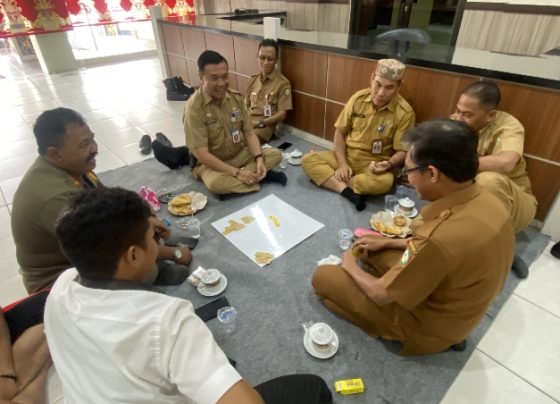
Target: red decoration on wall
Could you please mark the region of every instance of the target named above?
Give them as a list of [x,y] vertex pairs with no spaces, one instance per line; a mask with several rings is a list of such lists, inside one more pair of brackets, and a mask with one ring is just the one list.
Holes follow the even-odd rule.
[[165,2],[170,9],[173,9],[174,8],[176,4],[176,0],[165,0]]
[[78,15],[80,13],[81,9],[81,7],[78,1],[79,0],[66,0],[67,8],[70,13],[74,15]]
[[153,6],[156,4],[156,0],[144,0],[144,2],[143,3],[146,8]]
[[4,18],[4,15],[3,10],[0,9],[0,23],[2,23]]
[[132,9],[132,4],[130,0],[121,0],[120,3],[121,7],[126,11],[130,11],[131,7]]
[[69,15],[65,0],[51,0],[52,5],[54,10],[60,17],[64,19],[68,18]]
[[101,14],[102,14],[106,13],[108,9],[107,4],[105,0],[93,0],[95,9]]
[[32,0],[16,0],[17,5],[21,8],[21,14],[30,21],[35,21],[36,18],[38,14],[34,6],[34,1]]
[[190,7],[194,7],[194,0],[186,0],[186,2]]

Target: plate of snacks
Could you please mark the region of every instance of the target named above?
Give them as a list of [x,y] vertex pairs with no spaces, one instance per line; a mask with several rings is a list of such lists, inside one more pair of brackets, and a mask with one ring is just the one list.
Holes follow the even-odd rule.
[[404,238],[411,234],[411,219],[401,214],[388,211],[380,211],[373,215],[370,220],[370,224],[372,228],[387,237],[399,237]]
[[168,211],[172,214],[176,216],[185,216],[193,214],[202,209],[206,206],[208,199],[204,194],[192,191],[180,194],[169,200],[168,205]]

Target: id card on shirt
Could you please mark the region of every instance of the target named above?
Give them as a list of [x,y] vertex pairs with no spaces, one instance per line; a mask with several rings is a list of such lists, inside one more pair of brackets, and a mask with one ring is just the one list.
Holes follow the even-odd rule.
[[233,143],[235,144],[240,142],[241,138],[241,135],[239,130],[238,129],[234,129],[231,133]]
[[265,117],[269,117],[272,116],[272,109],[270,104],[266,104],[264,107],[264,115]]
[[380,154],[382,150],[382,141],[380,140],[376,140],[373,142],[372,149],[372,154]]

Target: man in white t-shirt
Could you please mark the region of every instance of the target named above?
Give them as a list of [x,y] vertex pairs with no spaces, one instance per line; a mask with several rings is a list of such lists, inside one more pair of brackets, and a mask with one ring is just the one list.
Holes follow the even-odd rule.
[[[331,394],[321,378],[309,375],[297,375],[275,379],[253,389],[231,365],[206,326],[196,315],[190,302],[165,295],[146,283],[152,277],[158,252],[149,208],[137,194],[119,188],[84,191],[76,195],[68,210],[59,220],[56,231],[64,252],[75,267],[64,272],[57,280],[47,301],[44,319],[47,338],[53,361],[62,381],[65,401],[69,403],[236,403],[255,403],[271,402],[331,403]],[[300,396],[305,389],[307,396]]]

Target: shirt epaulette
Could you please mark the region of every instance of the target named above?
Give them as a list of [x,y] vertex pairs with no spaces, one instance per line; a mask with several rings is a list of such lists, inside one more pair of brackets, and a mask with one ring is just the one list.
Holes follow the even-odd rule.
[[435,230],[438,227],[450,217],[452,213],[450,209],[444,209],[437,218],[431,220],[418,228],[415,235],[420,237],[429,238]]

